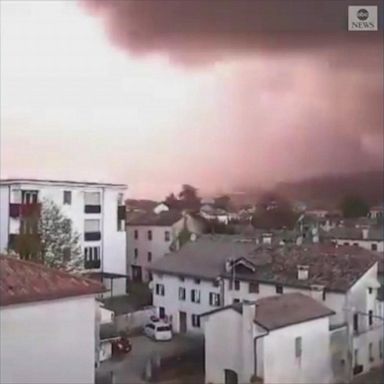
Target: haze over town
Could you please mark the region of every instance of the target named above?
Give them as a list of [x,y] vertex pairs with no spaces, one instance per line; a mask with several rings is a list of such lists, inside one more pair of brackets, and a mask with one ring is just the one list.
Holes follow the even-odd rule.
[[[346,6],[345,1],[314,3],[292,2],[289,8],[262,1],[237,4],[223,1],[220,13],[213,2],[183,2],[183,6],[172,8],[172,2],[151,3],[143,2],[90,1],[81,2],[1,1],[1,41],[2,51],[1,84],[1,177],[34,177],[127,182],[131,195],[158,198],[188,182],[207,192],[233,190],[242,185],[268,186],[277,181],[302,178],[319,174],[380,169],[383,163],[383,96],[382,92],[383,72],[382,36],[379,32],[367,34],[350,34],[340,27],[335,10]],[[258,14],[270,15],[266,20]],[[326,27],[319,20],[326,18]]]

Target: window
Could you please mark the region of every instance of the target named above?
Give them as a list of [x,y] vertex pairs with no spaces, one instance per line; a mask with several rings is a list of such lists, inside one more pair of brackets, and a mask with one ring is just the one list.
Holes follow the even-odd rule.
[[65,247],[63,250],[63,261],[66,262],[70,261],[71,257],[71,248],[69,247]]
[[165,294],[165,289],[163,284],[156,284],[156,290],[155,290],[157,295],[162,296],[166,295]]
[[220,284],[218,279],[217,279],[213,281],[212,285],[215,287],[219,287]]
[[185,288],[181,287],[179,287],[179,300],[184,301],[185,301],[186,297],[186,292]]
[[353,246],[358,246],[358,243],[353,243]]
[[240,290],[240,281],[238,280],[234,280],[234,288],[236,291]]
[[325,286],[322,291],[322,300],[325,301],[326,299],[326,291]]
[[192,326],[196,328],[200,328],[200,316],[195,314],[192,314]]
[[72,195],[71,191],[64,191],[63,194],[63,204],[66,205],[71,205]]
[[253,283],[249,283],[249,293],[259,293],[259,284],[256,282],[251,282]]
[[369,313],[368,319],[369,325],[370,326],[372,326],[373,322],[373,311],[371,310],[370,309],[368,313]]
[[134,230],[134,239],[138,239],[139,235],[139,234],[138,230]]
[[349,242],[344,242],[343,244],[344,246],[348,246],[349,244]]
[[196,289],[192,289],[191,292],[191,301],[194,303],[200,303],[200,291]]
[[100,247],[85,247],[84,250],[84,268],[87,269],[91,269],[100,268]]
[[301,358],[302,352],[302,337],[296,337],[295,340],[295,357],[297,358]]
[[184,280],[186,279],[182,276],[179,276],[179,280],[182,282],[186,281]]
[[38,201],[38,191],[31,191],[25,190],[20,193],[22,193],[21,198],[21,203],[24,204],[36,204]]
[[220,295],[216,293],[211,292],[210,294],[209,292],[209,304],[212,306],[216,306],[216,307],[220,305]]
[[121,206],[123,205],[123,201],[124,195],[123,193],[118,193],[117,200],[118,205]]
[[383,347],[384,347],[383,343],[383,339],[380,339],[379,342],[379,355],[380,359],[383,359]]
[[152,239],[152,231],[150,230],[148,230],[147,235],[147,239],[151,241]]
[[138,250],[136,247],[134,250],[134,259],[136,260],[138,257]]
[[369,287],[368,289],[368,293],[371,294],[372,294],[373,290],[372,287]]
[[147,257],[147,261],[150,262],[152,261],[152,253],[150,252],[148,252]]
[[200,284],[200,279],[194,279],[194,283],[196,284]]
[[84,201],[85,205],[100,205],[100,200],[101,202],[100,196],[100,192],[85,192],[84,195]]
[[358,364],[358,349],[355,349],[354,352],[354,366],[357,366]]
[[356,334],[358,331],[358,314],[354,314],[353,317],[353,329]]
[[86,219],[84,223],[84,232],[100,232],[100,220],[98,219]]
[[369,359],[371,362],[374,361],[373,352],[373,345],[371,341],[369,344]]
[[372,243],[371,246],[371,250],[373,251],[377,251],[377,244],[376,243]]
[[275,287],[276,293],[282,294],[283,292],[283,286],[279,284],[278,283]]
[[240,299],[236,298],[234,299],[233,300],[233,304],[240,303]]
[[165,237],[165,241],[168,241],[166,242],[170,241],[170,232],[169,231],[165,231],[164,235]]

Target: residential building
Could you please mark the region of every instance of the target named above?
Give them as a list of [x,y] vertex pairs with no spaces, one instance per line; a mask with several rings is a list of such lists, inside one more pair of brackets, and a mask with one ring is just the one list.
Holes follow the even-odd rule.
[[[0,181],[0,251],[4,252],[7,248],[14,249],[20,238],[29,237],[39,241],[37,225],[24,225],[31,222],[35,224],[40,214],[42,204],[47,200],[51,201],[57,205],[65,216],[72,221],[73,229],[80,235],[80,243],[84,258],[84,269],[88,272],[95,272],[102,280],[109,290],[113,279],[114,295],[124,294],[126,290],[126,267],[125,256],[126,252],[125,223],[125,208],[123,196],[126,189],[126,185],[101,183],[47,180],[23,179],[9,179]],[[39,250],[31,249],[25,251],[24,258],[32,257]]]
[[[378,270],[377,256],[368,250],[351,246],[335,246],[331,244],[284,245],[275,247],[267,244],[257,244],[255,239],[240,236],[216,235],[203,235],[194,242],[188,243],[178,251],[168,255],[152,265],[153,279],[153,302],[160,314],[171,319],[174,331],[202,334],[201,324],[197,319],[199,315],[217,307],[229,305],[246,300],[253,301],[278,294],[299,292],[312,297],[321,302],[335,312],[330,318],[331,327],[340,327],[347,324],[348,332],[348,347],[350,351],[356,349],[358,353],[357,360],[348,363],[363,366],[362,371],[366,371],[380,362],[379,356],[378,333],[382,331],[382,323],[374,316],[377,312]],[[373,360],[370,359],[369,348],[372,348]]]
[[365,249],[382,253],[384,252],[384,227],[365,227],[361,228],[351,227],[338,227],[331,230],[323,234],[323,239],[331,241],[339,245],[351,245],[361,247]]
[[4,256],[0,256],[0,382],[10,384],[41,384],[84,384],[95,383],[95,365],[97,361],[97,313],[98,305],[94,297],[103,292],[104,288],[101,284],[56,270],[50,269],[43,265]]
[[306,295],[299,293],[291,293],[263,298],[253,302],[236,303],[215,309],[201,315],[202,322],[204,326],[205,344],[205,382],[210,383],[248,383],[252,382],[269,383],[301,383],[305,384],[330,383],[333,376],[331,367],[329,318],[334,312],[321,303]]
[[384,218],[384,205],[379,205],[371,208],[368,215],[369,217],[375,220],[383,220]]
[[193,235],[201,234],[205,228],[205,223],[196,215],[188,213],[183,213],[177,210],[171,210],[167,211],[162,211],[157,214],[153,212],[141,213],[134,215],[129,215],[127,218],[126,230],[127,234],[127,268],[129,276],[135,281],[147,281],[151,280],[151,274],[148,268],[157,260],[172,250],[177,249]]

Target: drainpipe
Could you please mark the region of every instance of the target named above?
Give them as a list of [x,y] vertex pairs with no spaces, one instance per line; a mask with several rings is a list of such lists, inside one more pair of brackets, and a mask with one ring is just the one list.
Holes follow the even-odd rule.
[[254,371],[254,375],[257,376],[257,340],[268,335],[269,333],[268,329],[266,332],[267,333],[261,334],[259,335],[254,338]]

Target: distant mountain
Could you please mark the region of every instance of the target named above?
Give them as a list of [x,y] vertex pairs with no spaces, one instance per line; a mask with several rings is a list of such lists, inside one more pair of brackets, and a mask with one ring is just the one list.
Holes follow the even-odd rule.
[[315,177],[298,181],[286,182],[282,182],[276,185],[274,191],[291,200],[305,202],[313,207],[335,208],[339,206],[342,199],[347,195],[356,195],[362,198],[370,205],[375,205],[383,202],[384,190],[384,174],[382,170],[380,171],[373,171],[361,173],[330,175]]

